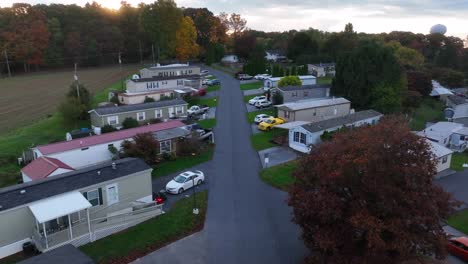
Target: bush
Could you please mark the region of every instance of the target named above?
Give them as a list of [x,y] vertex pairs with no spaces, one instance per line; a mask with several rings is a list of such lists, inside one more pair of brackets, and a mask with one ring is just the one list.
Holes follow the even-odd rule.
[[117,95],[115,95],[111,97],[110,102],[116,104],[116,105],[120,105],[120,103]]
[[418,91],[413,91],[409,90],[405,92],[405,96],[403,100],[403,105],[406,109],[413,108],[418,108],[420,105],[422,101],[423,97]]
[[202,96],[206,95],[206,89],[199,89],[197,94],[198,96]]
[[57,108],[64,118],[65,122],[76,125],[78,121],[82,119],[83,117],[83,113],[87,113],[87,109],[85,105],[81,104],[79,100],[77,98],[69,97]]
[[153,118],[149,120],[150,125],[151,124],[155,124],[160,123],[163,121],[159,118]]
[[159,142],[155,139],[151,133],[144,133],[138,134],[134,137],[133,136],[133,141],[125,140],[122,144],[122,149],[125,154],[130,157],[136,157],[144,159],[148,164],[153,164],[157,161],[157,157],[159,152]]
[[125,129],[134,128],[139,126],[139,124],[137,120],[133,118],[127,117],[122,123],[123,128]]
[[180,156],[190,156],[194,154],[197,155],[199,154],[202,148],[201,147],[201,143],[198,139],[197,135],[193,132],[192,137],[188,138],[183,138],[179,139],[177,146],[177,155]]
[[155,99],[151,97],[146,96],[143,103],[148,103],[155,102]]
[[172,161],[176,160],[176,155],[175,157],[174,153],[173,153],[166,152],[162,154],[162,158],[166,161]]
[[103,134],[116,131],[117,129],[111,125],[107,124],[108,125],[103,125],[105,126],[101,127],[101,133]]
[[302,85],[302,81],[300,80],[298,76],[287,76],[282,78],[281,78],[279,82],[278,83],[278,87],[293,86],[300,86]]

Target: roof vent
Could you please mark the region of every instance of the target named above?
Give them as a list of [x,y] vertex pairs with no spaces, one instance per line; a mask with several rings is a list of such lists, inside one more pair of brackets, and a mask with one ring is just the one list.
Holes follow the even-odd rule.
[[20,194],[25,194],[26,193],[26,189],[25,191],[24,189],[20,191]]
[[101,175],[101,171],[97,171],[97,175]]
[[112,169],[114,169],[115,171],[116,167],[116,163],[114,161],[112,164]]

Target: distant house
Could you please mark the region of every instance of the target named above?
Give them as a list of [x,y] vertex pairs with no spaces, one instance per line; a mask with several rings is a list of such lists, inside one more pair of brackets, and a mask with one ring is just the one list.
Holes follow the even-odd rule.
[[42,145],[32,148],[35,159],[42,157],[48,157],[57,159],[71,167],[77,169],[93,165],[111,160],[113,156],[109,150],[111,145],[120,151],[122,141],[130,140],[138,134],[145,133],[152,133],[155,138],[160,142],[160,153],[170,152],[171,153],[177,150],[178,139],[189,135],[191,132],[185,129],[186,125],[179,121],[175,120],[156,124],[140,126],[136,128],[126,129],[108,133],[73,140],[54,143],[46,145]]
[[238,56],[236,55],[225,55],[221,60],[222,63],[238,63],[239,61]]
[[437,173],[441,172],[450,168],[451,159],[453,152],[453,151],[437,143],[430,140],[426,139],[426,142],[429,144],[431,152],[433,153],[436,159],[437,163],[436,170],[437,168]]
[[266,53],[265,58],[268,61],[274,62],[287,61],[287,58],[284,54],[284,53],[279,50],[269,50],[264,53]]
[[27,182],[31,181],[38,180],[72,171],[74,170],[73,168],[59,160],[54,158],[42,156],[34,160],[23,168],[21,170],[23,182]]
[[308,64],[308,73],[309,73],[317,77],[322,77],[329,76],[334,77],[336,72],[335,71],[335,63],[320,63],[318,64]]
[[93,109],[89,111],[91,119],[91,125],[94,127],[102,127],[105,125],[111,125],[118,128],[122,126],[122,122],[127,118],[132,118],[141,123],[148,123],[152,119],[158,119],[165,120],[182,116],[186,116],[188,103],[181,99],[175,99],[173,100],[166,100],[155,102],[120,106],[102,107]]
[[277,88],[276,92],[280,94],[283,98],[283,102],[292,102],[300,100],[308,99],[317,98],[329,97],[330,85],[303,85],[301,86],[288,86]]
[[297,151],[305,153],[310,152],[310,146],[321,142],[321,136],[326,131],[331,132],[339,129],[343,127],[358,127],[368,125],[373,125],[377,123],[383,115],[377,111],[371,110],[366,110],[346,115],[317,122],[307,124],[289,129],[289,147]]
[[294,102],[285,103],[280,105],[275,106],[278,110],[278,117],[285,119],[287,122],[296,121],[306,121],[315,122],[337,117],[348,115],[350,112],[350,101],[344,98],[323,98],[302,100]]
[[447,147],[457,152],[461,152],[468,148],[468,128],[464,127],[463,124],[456,123],[450,122],[437,122],[421,131],[417,132],[418,135],[426,138],[431,141]]
[[466,124],[464,120],[468,118],[468,100],[460,96],[454,95],[447,95],[445,101],[448,108],[444,111],[447,112],[451,112],[452,115],[451,118],[454,122]]
[[200,66],[192,66],[188,64],[177,64],[163,65],[157,64],[153,66],[141,69],[140,74],[141,78],[165,77],[177,76],[196,75],[200,75],[201,71]]
[[441,101],[446,102],[446,100],[449,95],[453,95],[453,92],[448,89],[440,84],[440,83],[434,80],[432,80],[432,90],[430,94],[431,97],[434,97],[440,99]]
[[[271,77],[264,80],[264,88],[270,89],[279,87],[278,86],[278,83],[281,79],[283,77]],[[298,76],[302,83],[302,85],[315,85],[316,83],[316,77],[311,75],[300,75],[302,76]]]
[[40,251],[45,252],[67,244],[79,246],[120,231],[156,216],[162,213],[161,207],[153,202],[152,194],[151,169],[142,159],[127,158],[39,180],[16,185],[0,189],[0,258],[16,253],[22,250],[23,243],[32,241]]

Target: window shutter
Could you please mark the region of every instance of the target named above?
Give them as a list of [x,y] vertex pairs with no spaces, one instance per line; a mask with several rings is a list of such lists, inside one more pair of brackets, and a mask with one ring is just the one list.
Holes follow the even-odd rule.
[[99,201],[100,203],[98,204],[102,205],[103,203],[102,188],[98,188],[99,197]]
[[84,192],[83,195],[85,198],[85,199],[89,199],[87,197],[87,192]]

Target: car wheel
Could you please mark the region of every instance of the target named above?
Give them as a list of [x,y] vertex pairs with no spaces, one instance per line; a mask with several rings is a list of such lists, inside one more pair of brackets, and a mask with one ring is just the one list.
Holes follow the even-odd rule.
[[202,179],[198,180],[197,185],[200,185],[204,182],[201,180]]
[[185,189],[181,188],[178,190],[178,194],[180,194],[184,192],[184,190]]

